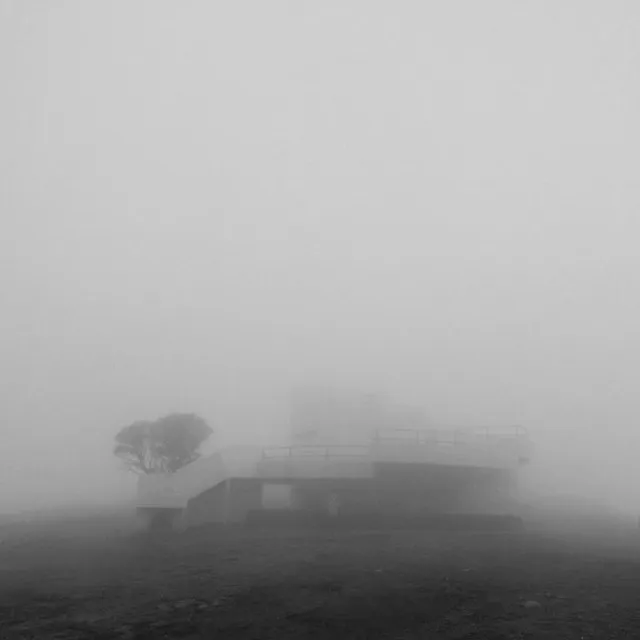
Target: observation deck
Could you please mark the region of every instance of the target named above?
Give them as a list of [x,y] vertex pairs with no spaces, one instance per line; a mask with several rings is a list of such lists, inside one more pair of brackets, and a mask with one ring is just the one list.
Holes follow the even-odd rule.
[[368,442],[362,444],[289,446],[279,447],[231,447],[202,458],[172,474],[154,474],[139,477],[137,506],[144,508],[184,508],[190,499],[226,480],[234,478],[250,478],[272,482],[289,482],[305,479],[374,479],[379,466],[387,464],[463,467],[516,470],[531,459],[532,445],[525,428],[520,427],[498,428],[489,427],[475,428],[442,427],[430,429],[385,429],[376,431]]

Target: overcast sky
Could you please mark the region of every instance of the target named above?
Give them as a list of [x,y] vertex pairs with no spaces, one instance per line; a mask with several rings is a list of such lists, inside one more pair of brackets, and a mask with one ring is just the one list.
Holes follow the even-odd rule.
[[[394,2],[367,0],[201,0],[0,0],[0,236],[2,311],[0,318],[0,509],[62,499],[125,494],[132,484],[109,455],[112,433],[125,423],[177,410],[198,412],[217,426],[220,442],[275,438],[283,429],[285,395],[290,385],[309,378],[378,389],[426,408],[438,421],[521,424],[560,437],[557,452],[585,470],[599,456],[592,483],[631,478],[640,445],[639,396],[640,5],[633,0],[405,0]],[[582,437],[580,461],[567,448]]]

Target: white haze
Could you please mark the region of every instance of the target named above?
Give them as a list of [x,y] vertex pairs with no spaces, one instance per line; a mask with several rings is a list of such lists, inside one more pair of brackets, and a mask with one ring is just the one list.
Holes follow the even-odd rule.
[[174,411],[196,411],[217,426],[219,443],[274,441],[284,436],[288,387],[308,379],[384,391],[399,401],[418,403],[440,422],[526,425],[538,440],[537,468],[545,489],[581,490],[633,507],[638,501],[640,306],[639,208],[640,6],[631,0],[354,1],[0,0],[0,251],[2,256],[0,510],[73,502],[102,502],[131,495],[133,479],[120,471],[110,452],[113,433],[125,423]]

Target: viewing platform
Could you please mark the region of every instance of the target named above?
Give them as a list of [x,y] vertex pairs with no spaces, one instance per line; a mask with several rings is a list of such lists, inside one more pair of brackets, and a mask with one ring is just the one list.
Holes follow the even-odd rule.
[[520,427],[498,428],[464,428],[444,427],[429,429],[392,429],[376,431],[368,443],[361,444],[288,446],[278,447],[231,447],[202,458],[172,474],[154,474],[139,477],[137,506],[149,508],[183,508],[192,497],[231,478],[246,478],[263,479],[268,482],[284,482],[302,479],[364,479],[376,477],[376,470],[383,465],[417,465],[516,470],[531,459],[532,445],[525,429]]

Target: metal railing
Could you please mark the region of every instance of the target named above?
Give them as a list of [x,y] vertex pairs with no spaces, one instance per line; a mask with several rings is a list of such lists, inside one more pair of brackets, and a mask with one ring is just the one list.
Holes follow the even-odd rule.
[[371,450],[369,446],[351,445],[308,446],[290,446],[265,448],[262,452],[262,459],[321,458],[326,459],[338,457],[351,457],[364,458],[370,456]]
[[387,445],[402,445],[477,446],[499,446],[499,444],[514,444],[528,442],[527,431],[521,426],[505,427],[451,427],[447,426],[428,429],[391,428],[378,430],[373,434],[369,443],[361,445],[297,445],[266,448],[262,450],[262,460],[273,459],[307,459],[364,458],[371,457],[376,447]]
[[376,431],[373,437],[373,443],[380,444],[387,442],[412,442],[420,444],[463,444],[487,442],[501,440],[516,442],[528,439],[526,428],[518,426],[511,427],[437,427],[426,429],[381,429]]

